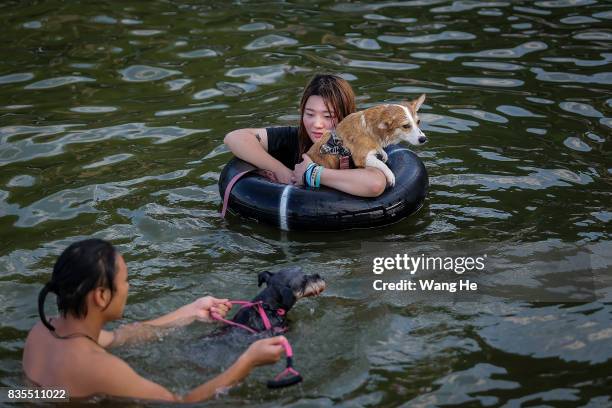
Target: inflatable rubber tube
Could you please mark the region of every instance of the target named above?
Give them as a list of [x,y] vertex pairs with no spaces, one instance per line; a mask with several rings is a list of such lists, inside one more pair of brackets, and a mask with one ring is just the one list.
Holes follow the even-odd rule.
[[[228,207],[234,213],[276,226],[283,230],[301,230],[324,231],[374,227],[394,223],[416,212],[423,204],[429,185],[427,172],[421,160],[411,150],[393,144],[386,149],[388,156],[388,165],[395,175],[397,184],[393,187],[388,187],[382,195],[374,198],[358,197],[325,187],[315,189],[275,183],[254,172],[246,174],[236,182],[229,194]],[[236,174],[251,170],[255,170],[254,166],[234,157],[222,170],[219,181],[219,192],[224,198],[226,188]]]

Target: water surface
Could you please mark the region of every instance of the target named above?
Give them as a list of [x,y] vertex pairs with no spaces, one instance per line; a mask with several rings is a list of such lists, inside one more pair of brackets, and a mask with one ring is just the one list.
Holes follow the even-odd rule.
[[[124,322],[154,317],[206,293],[243,300],[256,294],[256,272],[297,264],[325,276],[329,288],[321,297],[300,302],[291,313],[291,339],[305,383],[279,392],[270,392],[262,385],[279,367],[261,369],[211,406],[533,406],[611,406],[612,284],[609,279],[610,261],[612,84],[612,8],[609,2],[592,0],[488,1],[421,0],[401,2],[185,2],[2,2],[3,46],[0,51],[0,299],[0,385],[15,386],[22,383],[20,360],[25,336],[37,319],[36,298],[58,254],[72,241],[91,236],[112,240],[124,254],[130,269],[131,294]],[[230,157],[221,140],[232,128],[295,124],[301,90],[312,74],[323,71],[340,74],[353,84],[361,108],[385,101],[401,101],[428,94],[420,116],[430,143],[417,150],[430,175],[431,190],[423,210],[411,218],[386,228],[330,234],[285,233],[236,217],[220,220],[217,182],[221,168]],[[541,303],[492,299],[475,303],[436,304],[376,293],[363,283],[372,281],[360,263],[362,241],[472,244],[478,242],[497,243],[501,251],[517,251],[516,267],[565,248],[578,248],[591,255],[599,296],[591,302]],[[225,345],[203,337],[210,328],[195,325],[169,333],[146,348],[128,347],[115,351],[143,374],[180,393],[217,374],[246,344],[240,339]],[[522,268],[521,283],[545,285],[535,271]]]

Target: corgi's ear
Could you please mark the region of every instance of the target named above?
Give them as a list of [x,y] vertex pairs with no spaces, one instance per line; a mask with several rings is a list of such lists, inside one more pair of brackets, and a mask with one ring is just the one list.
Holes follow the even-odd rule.
[[273,275],[274,274],[268,271],[263,271],[258,274],[258,287],[259,287],[264,283],[268,284],[268,283],[270,279]]
[[378,125],[378,128],[382,130],[386,130],[390,128],[392,124],[392,120],[390,119],[383,119],[385,120],[381,120]]
[[412,107],[416,113],[424,102],[426,97],[426,94],[422,94],[419,98],[416,99],[409,103],[413,106]]

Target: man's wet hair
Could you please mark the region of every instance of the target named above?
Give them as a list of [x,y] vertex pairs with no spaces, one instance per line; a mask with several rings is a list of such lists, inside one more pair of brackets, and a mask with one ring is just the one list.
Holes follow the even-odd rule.
[[46,296],[50,292],[56,294],[58,310],[64,318],[68,313],[80,319],[87,315],[87,306],[86,297],[89,292],[98,287],[102,286],[111,290],[111,298],[115,291],[114,279],[117,272],[116,261],[118,253],[111,243],[100,239],[89,239],[73,243],[64,250],[55,263],[51,279],[39,293],[38,304],[39,315],[43,323],[50,331],[56,330],[47,320],[44,311],[44,304]]

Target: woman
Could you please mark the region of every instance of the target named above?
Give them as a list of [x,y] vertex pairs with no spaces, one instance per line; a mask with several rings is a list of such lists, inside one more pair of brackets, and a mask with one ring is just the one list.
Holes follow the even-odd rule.
[[[332,75],[315,75],[304,90],[300,104],[300,127],[283,127],[251,128],[235,130],[226,135],[224,142],[236,156],[267,172],[272,179],[284,184],[303,185],[303,175],[312,160],[305,154],[315,141],[323,136],[324,132],[333,129],[342,119],[355,111],[355,97],[351,86],[342,78]],[[324,169],[320,177],[320,184],[354,195],[366,197],[375,197],[383,193],[386,186],[386,178],[380,170],[372,168],[359,168],[346,170]]]
[[[87,397],[95,395],[104,395],[164,401],[196,402],[214,396],[218,389],[231,386],[246,377],[255,366],[277,362],[283,350],[281,336],[256,341],[224,373],[192,390],[183,398],[172,393],[162,386],[140,376],[124,361],[104,350],[109,347],[154,337],[160,328],[183,326],[197,320],[212,322],[211,313],[217,313],[224,317],[232,305],[225,299],[204,297],[171,313],[150,321],[120,327],[111,333],[102,329],[105,323],[121,318],[128,294],[127,267],[122,257],[110,243],[96,238],[71,244],[59,257],[54,267],[51,280],[42,289],[39,296],[39,312],[41,321],[34,326],[27,337],[23,355],[23,368],[30,381],[38,386],[66,389],[71,397]],[[47,320],[44,313],[44,303],[46,295],[51,292],[56,294],[60,317]]]

